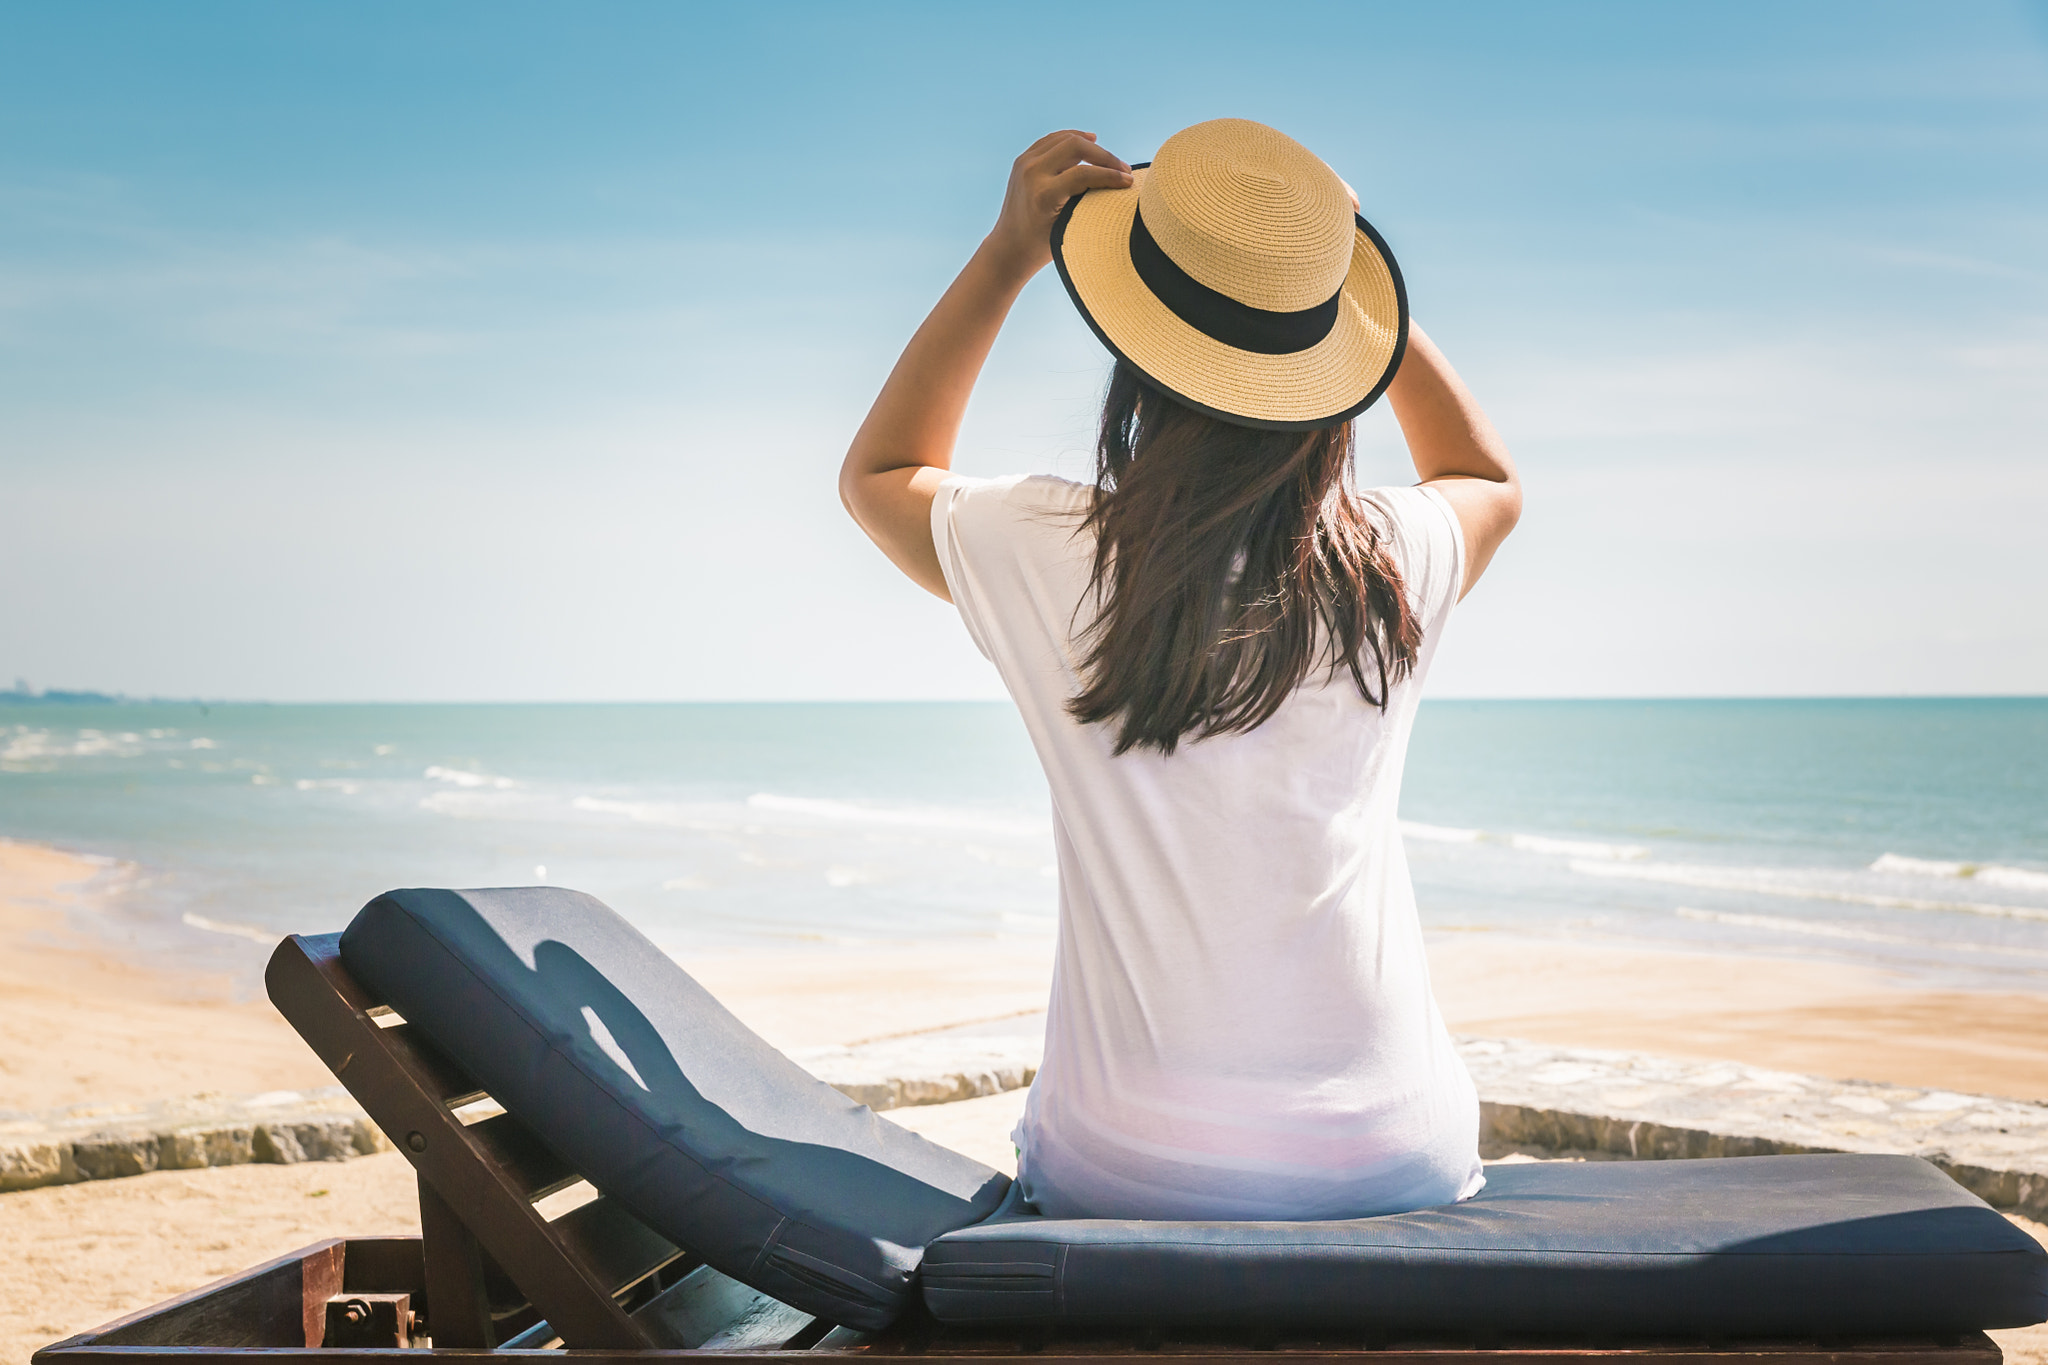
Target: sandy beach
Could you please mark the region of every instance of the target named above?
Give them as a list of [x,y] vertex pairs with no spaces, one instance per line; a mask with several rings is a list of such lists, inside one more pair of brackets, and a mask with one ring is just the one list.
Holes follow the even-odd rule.
[[[1441,935],[1431,946],[1436,988],[1455,1031],[1737,1061],[1789,1070],[2030,1098],[2048,1095],[2048,998],[1914,990],[1878,973],[1812,963],[1635,950],[1488,934]],[[227,981],[168,980],[117,955],[67,921],[101,867],[58,850],[0,841],[0,1110],[32,1111],[85,1102],[325,1086],[332,1078],[265,1002],[232,1002]],[[181,1171],[0,1194],[0,1365],[23,1363],[35,1347],[325,1235],[406,1231],[418,1225],[410,1170],[396,1153],[342,1163]],[[693,957],[686,964],[755,1028],[782,1047],[858,1042],[1029,1012],[1042,1007],[1050,966],[1047,953],[929,946],[900,949]],[[1023,1100],[1017,1092],[888,1116],[1000,1168],[1012,1164],[1007,1135]],[[2009,1360],[2048,1361],[2040,1328],[2004,1336]]]

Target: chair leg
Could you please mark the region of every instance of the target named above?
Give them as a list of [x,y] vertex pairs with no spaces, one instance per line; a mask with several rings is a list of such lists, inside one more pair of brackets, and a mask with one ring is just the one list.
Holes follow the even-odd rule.
[[422,1175],[418,1181],[424,1263],[428,1335],[436,1349],[461,1348],[489,1350],[495,1347],[491,1310],[486,1284],[482,1248],[471,1230]]

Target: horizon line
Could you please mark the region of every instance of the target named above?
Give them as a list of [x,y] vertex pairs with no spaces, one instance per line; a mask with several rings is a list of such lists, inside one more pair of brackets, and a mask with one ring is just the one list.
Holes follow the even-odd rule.
[[[51,689],[29,692],[0,690],[0,705],[43,707],[139,706],[466,706],[607,706],[630,707],[677,706],[813,706],[1014,705],[1008,697],[917,697],[877,698],[814,697],[596,698],[302,698],[137,696],[84,689]],[[1641,694],[1542,696],[1424,696],[1422,702],[1534,704],[1728,702],[2027,701],[2048,701],[2048,691],[2036,692],[1944,692]]]

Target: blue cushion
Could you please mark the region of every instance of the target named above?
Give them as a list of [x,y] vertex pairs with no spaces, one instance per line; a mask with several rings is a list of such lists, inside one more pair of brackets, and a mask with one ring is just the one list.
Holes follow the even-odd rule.
[[1311,1224],[1049,1220],[1011,1203],[992,1221],[941,1236],[925,1255],[924,1295],[934,1316],[949,1323],[1206,1326],[1433,1333],[1767,1336],[1919,1334],[2026,1325],[2048,1318],[2048,1256],[2035,1241],[1929,1164],[1909,1156],[1803,1155],[1691,1161],[1544,1163],[1493,1166],[1481,1195],[1465,1203],[1392,1216]]
[[491,1095],[600,1189],[659,1232],[724,1272],[782,1301],[841,1324],[876,1329],[892,1321],[905,1305],[927,1243],[941,1234],[982,1220],[998,1206],[1010,1182],[994,1170],[897,1127],[812,1077],[744,1026],[650,941],[599,901],[571,890],[530,888],[498,890],[401,890],[381,896],[362,910],[341,937],[341,957],[349,972],[473,1075]]

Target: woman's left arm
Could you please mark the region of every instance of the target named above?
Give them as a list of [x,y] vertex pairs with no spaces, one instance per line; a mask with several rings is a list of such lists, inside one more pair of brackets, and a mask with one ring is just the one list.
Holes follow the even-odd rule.
[[1121,188],[1133,182],[1127,165],[1095,143],[1093,134],[1068,130],[1046,135],[1015,160],[999,221],[907,345],[849,449],[838,480],[841,499],[857,523],[899,568],[926,590],[950,600],[931,534],[931,508],[938,484],[949,473],[955,441],[974,384],[1008,312],[1023,287],[1050,259],[1050,228],[1068,199],[1091,188]]

